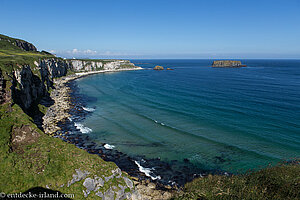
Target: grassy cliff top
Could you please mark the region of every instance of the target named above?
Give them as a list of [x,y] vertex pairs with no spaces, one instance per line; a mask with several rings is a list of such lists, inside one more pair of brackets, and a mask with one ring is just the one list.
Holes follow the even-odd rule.
[[[45,58],[51,58],[55,57],[55,56],[46,52],[30,51],[23,50],[23,49],[15,45],[16,40],[26,43],[26,41],[13,38],[0,34],[0,68],[4,71],[8,72],[12,71],[13,68],[19,65],[29,65],[33,66],[33,62],[40,59]],[[31,45],[33,44],[29,43],[27,43]]]
[[[7,103],[0,106],[0,169],[1,173],[0,180],[0,188],[1,192],[9,193],[24,192],[31,188],[37,187],[50,188],[51,190],[74,194],[76,199],[84,199],[82,190],[86,189],[83,185],[84,180],[79,181],[68,187],[68,182],[72,179],[76,169],[89,172],[88,177],[94,178],[94,176],[103,177],[111,176],[113,170],[118,167],[113,163],[104,161],[98,156],[94,154],[90,154],[72,144],[67,143],[58,138],[54,138],[47,135],[37,128],[32,119],[22,111],[20,107],[16,104],[11,107]],[[100,191],[104,191],[113,186],[126,185],[123,180],[114,178],[104,184]],[[86,199],[97,199],[93,191]],[[123,173],[123,176],[127,177],[127,175]]]
[[255,171],[244,174],[228,176],[222,175],[210,175],[202,178],[198,178],[189,183],[187,183],[181,192],[177,195],[176,200],[209,199],[256,199],[280,199],[284,200],[289,199],[300,199],[300,160],[294,160],[293,162],[277,164],[277,166],[265,168],[258,171]]
[[[62,59],[63,58],[57,57],[48,52],[44,51],[38,52],[40,51],[27,51],[21,48],[16,45],[16,41],[20,41],[27,44],[32,45],[34,44],[32,44],[23,40],[15,38],[10,37],[0,34],[0,67],[3,71],[10,72],[12,71],[14,67],[25,65],[29,65],[34,68],[34,61],[38,61],[40,59],[51,58]],[[86,62],[102,62],[103,64],[119,60],[117,59],[66,59],[66,61],[78,60]],[[125,62],[129,62],[128,60],[124,60]]]
[[[103,192],[108,191],[110,187],[121,188],[119,185],[126,187],[125,192],[129,192],[131,190],[123,178],[128,177],[126,173],[122,173],[121,177],[113,176],[113,170],[118,169],[115,163],[103,161],[99,156],[87,152],[58,138],[51,137],[43,133],[34,123],[34,119],[25,113],[19,105],[15,104],[9,96],[11,83],[8,77],[4,77],[5,82],[3,90],[5,90],[9,100],[0,105],[0,170],[1,174],[0,179],[0,192],[9,193],[15,193],[24,192],[30,189],[40,187],[75,195],[74,199],[85,199],[83,193],[86,188],[83,184],[86,179],[93,179],[97,176],[105,180],[104,184],[98,191]],[[49,58],[62,59],[46,52],[28,51],[17,46],[13,43],[18,39],[0,35],[0,70],[10,73],[15,69],[25,65],[30,65],[32,71],[38,73],[38,68],[34,63],[40,59]],[[69,187],[68,185],[74,178],[78,170],[87,173],[86,178],[77,181]],[[47,108],[37,103],[38,108],[37,112],[45,113]],[[94,191],[86,199],[96,199],[97,197]],[[26,49],[28,44],[20,43],[20,46]],[[34,48],[29,46],[29,50]]]

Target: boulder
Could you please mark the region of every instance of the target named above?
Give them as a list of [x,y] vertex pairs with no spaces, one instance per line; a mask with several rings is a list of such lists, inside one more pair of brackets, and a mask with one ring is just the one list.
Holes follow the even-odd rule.
[[83,184],[84,188],[85,186],[88,192],[90,191],[93,191],[95,188],[95,183],[94,179],[88,178],[86,178]]
[[130,189],[133,188],[133,183],[129,178],[125,177],[123,177],[124,180],[128,188],[129,186]]

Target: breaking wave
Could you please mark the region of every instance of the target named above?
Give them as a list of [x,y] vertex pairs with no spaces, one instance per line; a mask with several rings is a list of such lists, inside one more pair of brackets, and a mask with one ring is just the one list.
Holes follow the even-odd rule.
[[93,108],[83,107],[82,106],[83,110],[90,112],[92,112],[96,110]]
[[104,148],[108,149],[112,149],[116,146],[112,145],[106,144],[105,143]]
[[82,124],[81,123],[77,123],[75,122],[74,124],[76,128],[80,130],[80,132],[85,134],[88,133],[92,132],[92,129],[88,127],[86,127]]
[[149,177],[153,180],[157,180],[156,179],[160,180],[161,178],[160,176],[156,176],[153,172],[152,170],[155,170],[152,168],[146,168],[140,165],[141,164],[137,161],[135,161],[135,163],[138,167],[140,172],[144,173],[145,175]]

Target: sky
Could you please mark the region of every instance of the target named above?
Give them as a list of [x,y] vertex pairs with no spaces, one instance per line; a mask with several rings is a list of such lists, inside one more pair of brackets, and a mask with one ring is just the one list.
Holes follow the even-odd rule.
[[193,59],[204,58],[300,58],[300,0],[169,0],[100,0],[96,1],[56,0],[47,1],[39,0],[0,0],[0,33],[13,37],[20,38],[32,43],[40,50],[46,50],[62,57],[73,58],[127,58],[132,59],[159,58],[189,58]]

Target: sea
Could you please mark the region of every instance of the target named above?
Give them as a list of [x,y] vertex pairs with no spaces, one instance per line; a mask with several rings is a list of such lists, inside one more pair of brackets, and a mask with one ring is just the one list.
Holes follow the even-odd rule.
[[[248,67],[236,68],[215,68],[211,67],[213,60],[203,59],[152,59],[150,60],[130,60],[136,65],[144,68],[144,70],[128,71],[96,74],[75,80],[79,93],[85,96],[82,106],[89,114],[83,119],[78,119],[74,122],[77,129],[81,134],[87,134],[94,142],[104,144],[105,149],[113,149],[133,157],[141,157],[145,159],[156,159],[168,163],[182,163],[200,170],[217,170],[229,173],[242,173],[252,170],[260,169],[284,161],[290,161],[300,157],[300,60],[284,60],[276,59],[260,60],[252,59],[240,60]],[[152,70],[157,65],[173,69],[160,71]],[[141,161],[136,161],[137,166],[146,173]],[[155,174],[155,165],[149,169]]]

